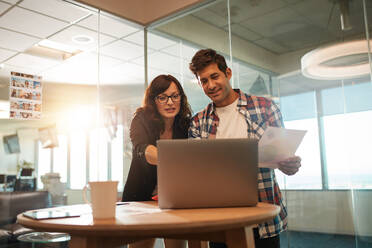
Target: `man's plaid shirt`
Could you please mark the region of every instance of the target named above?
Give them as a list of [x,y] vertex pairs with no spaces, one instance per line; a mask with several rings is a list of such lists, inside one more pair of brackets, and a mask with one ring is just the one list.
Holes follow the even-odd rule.
[[[238,110],[245,118],[248,125],[248,138],[260,139],[268,126],[272,126],[281,127],[283,124],[281,114],[279,109],[273,101],[263,97],[250,96],[239,90],[234,90],[239,93],[239,98],[237,106]],[[273,220],[259,225],[259,233],[261,238],[274,237],[287,228],[287,211],[283,203],[281,192],[277,183],[273,169],[265,168],[259,168],[258,177],[258,193],[259,201],[275,204],[281,206],[281,212]],[[219,123],[219,119],[214,110],[215,108],[214,104],[210,103],[204,110],[198,113],[192,118],[189,130],[189,138],[200,138],[204,139],[209,138],[216,138],[217,128]]]

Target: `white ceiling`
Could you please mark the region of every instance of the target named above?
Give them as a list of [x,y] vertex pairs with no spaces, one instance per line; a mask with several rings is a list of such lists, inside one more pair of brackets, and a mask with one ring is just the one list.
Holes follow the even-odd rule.
[[[141,28],[120,19],[103,15],[98,16],[96,12],[59,0],[43,0],[0,0],[0,64],[6,65],[0,71],[0,76],[7,77],[14,71],[42,75],[44,81],[80,84],[97,84],[98,68],[100,68],[100,83],[110,85],[137,84],[143,84],[144,78],[144,47],[143,32]],[[233,34],[277,54],[281,54],[336,40],[350,36],[364,33],[362,6],[361,0],[351,0],[351,19],[354,26],[352,30],[345,32],[340,31],[339,10],[336,6],[330,19],[329,15],[332,8],[332,1],[326,0],[230,0],[231,6],[231,25]],[[149,78],[158,73],[171,73],[180,78],[195,79],[188,69],[188,63],[198,49],[181,42],[175,38],[168,38],[149,31],[148,36]],[[27,54],[26,50],[44,39],[46,39],[74,47],[83,52],[65,60],[59,60]],[[227,16],[226,1],[220,1],[207,8],[202,9],[192,14],[198,18],[222,29],[227,30]],[[256,72],[243,63],[239,61],[239,72],[242,79],[252,78]],[[77,35],[89,36],[94,40],[90,43],[82,45],[74,42],[71,38]],[[367,6],[372,13],[372,2],[368,0]],[[99,53],[102,55],[98,58],[97,48],[100,43]],[[372,14],[368,16],[372,24]],[[98,28],[101,33],[98,38]],[[327,27],[328,18],[330,21]]]
[[[80,84],[96,84],[98,76],[98,60],[100,64],[100,83],[110,85],[121,84],[144,84],[144,47],[143,49],[144,39],[142,28],[114,17],[102,15],[98,16],[96,12],[59,0],[52,0],[44,1],[36,0],[8,1],[0,0],[0,64],[4,64],[4,68],[0,70],[0,76],[9,77],[11,71],[17,71],[34,74],[41,75],[44,81]],[[149,31],[148,36],[148,51],[150,68],[150,77],[158,72],[179,74],[182,61],[177,58],[179,51],[173,49],[176,47],[180,48],[178,41],[160,36]],[[81,53],[65,60],[59,60],[27,54],[26,50],[44,39],[46,39],[78,49]],[[93,40],[88,44],[79,44],[71,39],[78,35],[90,36]],[[158,65],[169,65],[169,71],[160,70]],[[186,54],[194,48],[183,46]],[[98,44],[100,44],[99,52],[101,55],[98,59]],[[101,33],[98,38],[98,29]],[[185,59],[191,59],[188,55]]]
[[[230,0],[231,28],[233,34],[264,48],[276,54],[281,54],[319,45],[323,43],[334,41],[364,33],[364,26],[362,0],[350,0],[350,19],[354,29],[347,31],[341,31],[340,24],[340,12],[338,4],[333,5],[335,1],[327,0]],[[228,28],[227,15],[227,6],[225,1],[224,1],[192,14],[198,18],[213,25],[226,30]],[[372,1],[368,0],[366,2],[368,13],[372,13]],[[369,14],[368,21],[372,26],[372,14]],[[332,16],[330,14],[333,7]]]

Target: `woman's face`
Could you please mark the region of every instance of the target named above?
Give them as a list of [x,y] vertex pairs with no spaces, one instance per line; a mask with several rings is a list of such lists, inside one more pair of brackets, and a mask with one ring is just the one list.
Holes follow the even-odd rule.
[[173,82],[172,82],[166,91],[165,91],[158,95],[155,99],[156,106],[158,111],[163,118],[164,119],[174,119],[177,114],[178,114],[180,110],[181,100],[182,97],[175,83]]

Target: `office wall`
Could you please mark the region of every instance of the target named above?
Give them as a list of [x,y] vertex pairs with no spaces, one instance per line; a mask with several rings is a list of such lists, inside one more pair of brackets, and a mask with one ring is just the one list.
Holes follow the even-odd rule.
[[[69,117],[64,114],[69,110],[81,105],[91,105],[95,106],[97,97],[97,86],[88,85],[56,84],[58,83],[43,82],[43,101],[42,105],[43,115],[41,120],[14,120],[0,119],[0,173],[15,174],[17,171],[16,167],[18,162],[22,160],[34,163],[37,161],[35,157],[35,142],[38,138],[38,128],[56,124],[57,128],[62,132],[67,132],[65,123],[69,121],[65,119]],[[5,154],[5,153],[2,141],[2,137],[6,135],[14,134],[18,132],[21,153],[17,154]],[[8,79],[2,77],[1,82],[4,87],[0,87],[0,95],[2,100],[9,100],[9,89],[6,83]]]
[[288,216],[289,230],[326,233],[348,234],[352,235],[356,233],[362,236],[372,236],[372,216],[369,211],[372,204],[372,191],[346,191],[342,190],[338,191],[312,191],[290,190],[282,193],[286,196],[288,211]]
[[15,174],[16,172],[16,167],[18,160],[18,154],[6,154],[4,148],[3,141],[2,143],[3,137],[3,136],[10,135],[15,133],[15,129],[13,133],[12,131],[4,132],[4,131],[0,133],[0,174]]

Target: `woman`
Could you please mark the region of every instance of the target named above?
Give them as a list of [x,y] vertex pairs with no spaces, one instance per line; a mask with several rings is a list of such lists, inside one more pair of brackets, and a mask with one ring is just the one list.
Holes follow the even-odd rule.
[[[123,201],[149,201],[156,195],[157,177],[157,154],[156,141],[159,139],[180,139],[187,138],[191,112],[186,96],[181,85],[177,79],[170,75],[158,75],[151,83],[146,91],[143,106],[138,108],[132,121],[130,129],[130,135],[133,147],[131,166],[125,186],[122,198]],[[130,247],[152,247],[155,240],[147,240],[142,242],[133,243]],[[185,242],[172,240],[165,240],[166,247],[184,247]]]

